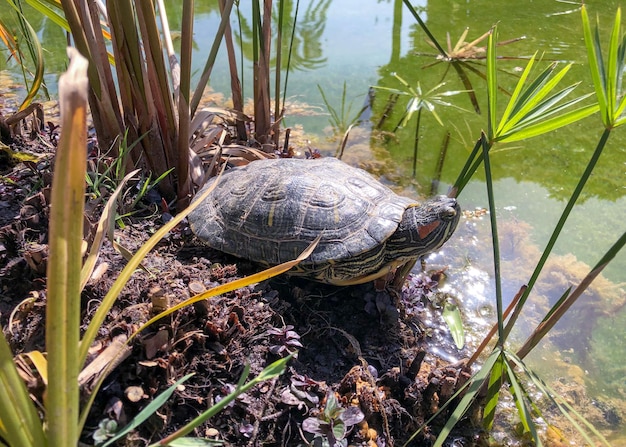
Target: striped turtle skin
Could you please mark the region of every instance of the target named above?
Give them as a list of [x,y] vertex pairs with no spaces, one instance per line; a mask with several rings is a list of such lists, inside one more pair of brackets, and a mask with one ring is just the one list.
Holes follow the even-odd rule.
[[397,195],[366,172],[348,165],[334,158],[321,158],[314,160],[290,159],[272,159],[255,161],[243,167],[231,169],[206,184],[198,194],[218,182],[212,192],[188,217],[191,229],[199,239],[214,249],[266,265],[274,265],[293,260],[321,234],[321,240],[311,255],[288,273],[331,284],[340,285],[360,284],[382,277],[421,256],[442,246],[454,232],[460,216],[460,207],[454,198],[439,195],[423,203]]

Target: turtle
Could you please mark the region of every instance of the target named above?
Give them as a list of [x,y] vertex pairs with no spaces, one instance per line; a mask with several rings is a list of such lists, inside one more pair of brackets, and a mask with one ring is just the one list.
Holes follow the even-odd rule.
[[321,234],[321,239],[310,256],[287,273],[302,276],[319,282],[341,286],[365,283],[387,275],[406,265],[412,266],[419,257],[441,247],[453,233],[458,223],[461,209],[455,198],[440,195],[421,203],[413,199],[400,196],[365,171],[331,157],[313,159],[278,158],[254,161],[242,167],[233,168],[212,179],[199,191],[198,196],[207,188],[215,188],[188,216],[190,228],[199,240],[214,249],[264,265],[275,265],[295,259]]

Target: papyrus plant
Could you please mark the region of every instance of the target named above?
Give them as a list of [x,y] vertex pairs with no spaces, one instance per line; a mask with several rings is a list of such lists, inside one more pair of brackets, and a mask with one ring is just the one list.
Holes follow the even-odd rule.
[[[507,384],[515,404],[523,432],[529,435],[537,447],[543,444],[535,419],[543,417],[527,388],[527,383],[532,383],[570,421],[589,445],[609,445],[605,438],[563,398],[553,391],[522,359],[533,349],[626,243],[626,233],[622,234],[582,282],[574,290],[568,289],[545,317],[521,348],[515,351],[507,343],[508,336],[531,292],[534,285],[587,181],[593,172],[612,130],[625,122],[626,99],[622,90],[623,71],[626,64],[626,36],[621,35],[621,10],[617,11],[606,57],[603,58],[598,29],[592,32],[585,5],[582,6],[582,18],[585,41],[596,95],[595,102],[584,105],[584,100],[593,94],[567,99],[578,84],[557,88],[569,69],[569,64],[558,71],[555,63],[549,66],[532,79],[531,75],[535,57],[531,58],[520,78],[499,119],[497,113],[498,91],[496,63],[497,27],[490,36],[487,53],[488,114],[487,131],[482,133],[455,184],[455,189],[460,193],[480,165],[484,166],[492,232],[497,316],[497,327],[491,332],[498,335],[496,345],[480,369],[450,401],[457,397],[461,398],[439,435],[434,445],[441,446],[456,424],[461,419],[482,390],[486,390],[483,421],[486,428],[491,429],[497,409],[502,387]],[[541,135],[589,116],[600,110],[604,130],[586,168],[565,207],[548,243],[527,284],[523,286],[515,299],[516,304],[507,320],[502,305],[498,228],[489,152],[494,145],[503,142],[519,141]]]

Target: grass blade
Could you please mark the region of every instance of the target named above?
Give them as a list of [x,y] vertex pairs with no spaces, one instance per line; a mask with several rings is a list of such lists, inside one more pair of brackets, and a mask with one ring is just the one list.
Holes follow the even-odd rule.
[[[553,118],[541,121],[535,124],[530,124],[518,129],[513,129],[510,133],[506,133],[498,136],[497,142],[513,142],[545,134],[549,132],[573,123],[596,113],[599,109],[599,104],[593,104],[557,116]],[[563,109],[567,106],[564,104]]]
[[184,426],[172,434],[151,446],[161,446],[170,445],[173,441],[182,437],[189,433],[201,424],[219,412],[234,400],[238,396],[245,393],[258,384],[264,381],[269,380],[280,375],[285,371],[287,363],[292,359],[292,354],[282,359],[277,360],[268,366],[256,377],[246,383],[245,382],[248,376],[250,370],[248,365],[247,365],[235,390],[226,396],[217,403]]
[[500,390],[504,382],[503,375],[507,367],[504,361],[504,356],[500,355],[497,359],[491,371],[487,392],[486,401],[483,411],[483,425],[486,430],[491,430],[495,417],[498,401],[499,403]]
[[583,31],[587,52],[587,58],[590,69],[593,82],[603,122],[607,126],[609,121],[607,93],[605,88],[604,79],[604,65],[602,59],[601,48],[599,40],[599,36],[596,29],[595,35],[592,33],[586,6],[584,3],[581,9],[581,13],[583,25]]
[[536,427],[534,423],[530,409],[529,409],[524,397],[526,395],[521,384],[516,375],[515,371],[511,368],[506,368],[509,382],[511,385],[511,390],[514,401],[518,411],[517,413],[526,433],[530,433],[536,446],[541,447],[542,445],[541,440],[538,435]]
[[155,413],[163,405],[164,405],[180,384],[182,384],[194,375],[194,373],[186,375],[177,381],[156,397],[137,414],[124,428],[120,430],[111,438],[100,447],[106,447],[112,444],[116,441],[121,438],[140,425]]
[[488,130],[487,135],[489,141],[493,141],[497,127],[496,115],[497,111],[497,95],[498,87],[497,83],[496,50],[496,45],[498,33],[497,30],[497,26],[494,26],[493,31],[488,38],[487,63],[486,69],[488,102]]
[[160,313],[146,322],[135,331],[131,337],[132,338],[147,327],[160,319],[194,303],[219,295],[256,283],[263,281],[288,271],[310,255],[321,239],[321,234],[294,260],[283,263],[267,269],[255,274],[226,283],[194,296]]
[[109,198],[101,214],[93,241],[86,259],[83,265],[81,273],[81,290],[83,290],[94,270],[104,238],[107,232],[107,228],[114,226],[115,218],[115,207],[118,198],[128,180],[138,173],[140,170],[134,170],[123,178],[117,188]]
[[[466,392],[452,414],[439,434],[432,447],[442,447],[446,439],[454,427],[462,418],[478,394],[484,383],[488,378],[497,360],[502,354],[501,349],[495,349],[490,355],[485,362],[482,367],[472,378]],[[405,446],[409,443],[411,439],[404,444]]]
[[0,405],[0,437],[10,445],[15,446],[33,447],[46,446],[45,437],[40,419],[26,387],[14,364],[11,360],[13,356],[4,335],[0,332],[0,381],[0,394],[2,398],[2,405]]

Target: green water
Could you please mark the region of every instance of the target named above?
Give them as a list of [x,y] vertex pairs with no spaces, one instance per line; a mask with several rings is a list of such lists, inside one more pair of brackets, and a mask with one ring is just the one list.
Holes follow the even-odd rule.
[[[302,125],[312,140],[312,146],[332,151],[338,143],[327,138],[332,134],[318,85],[323,89],[333,108],[340,109],[344,81],[347,86],[347,102],[352,104],[350,118],[363,106],[371,86],[400,87],[392,72],[427,91],[444,80],[441,91],[465,89],[456,72],[444,62],[435,63],[434,50],[401,1],[328,0],[300,2],[297,38],[287,93],[290,102],[308,105],[306,114],[295,110],[287,117],[287,126]],[[492,161],[504,259],[503,280],[505,299],[509,300],[529,275],[581,173],[585,167],[603,130],[598,115],[585,121],[538,138],[493,148]],[[580,81],[575,96],[593,91],[587,65],[579,10],[574,2],[543,0],[491,1],[434,1],[413,3],[444,48],[448,32],[453,46],[466,27],[471,27],[465,41],[477,39],[497,21],[500,41],[525,36],[523,40],[499,47],[499,85],[511,92],[528,57],[536,52],[545,60],[574,63],[562,86]],[[446,98],[467,112],[439,105],[436,110],[446,125],[442,128],[428,112],[422,116],[416,182],[411,181],[411,173],[415,120],[386,137],[371,131],[383,113],[389,94],[375,89],[371,123],[349,140],[346,151],[349,156],[365,145],[376,149],[357,160],[369,163],[373,153],[393,161],[388,177],[395,178],[400,171],[402,184],[415,185],[419,192],[428,194],[433,177],[438,179],[441,193],[454,181],[481,130],[486,127],[486,89],[480,74],[485,72],[484,61],[473,61],[468,76],[483,113],[477,115],[466,93]],[[527,331],[549,303],[578,281],[626,229],[626,130],[616,129],[559,240],[549,272],[539,282],[534,304],[524,325]],[[571,311],[572,316],[547,347],[555,357],[563,357],[587,371],[586,381],[599,399],[625,400],[626,316],[622,283],[626,282],[626,253],[621,253],[605,271],[606,280],[581,299]],[[486,313],[493,315],[493,280],[489,230],[485,219],[465,221],[447,249],[445,263],[449,265],[450,287],[465,305],[468,324],[480,331],[492,323],[481,317],[476,309],[492,309]],[[52,24],[32,14],[31,19],[46,47],[47,81],[50,91],[54,93],[56,77],[65,66],[63,34]],[[196,2],[195,57],[196,78],[205,63],[218,21],[216,2]],[[591,17],[599,16],[605,43],[619,1],[586,1]],[[465,209],[488,206],[481,171],[459,198]],[[223,50],[211,80],[211,88],[228,96],[230,80]],[[554,378],[565,373],[544,353],[534,356],[539,368]],[[400,119],[407,100],[400,98],[381,130],[392,132]],[[447,130],[451,136],[441,173],[435,174],[442,141]],[[179,29],[180,15],[179,2],[168,2],[172,30]],[[249,97],[251,62],[244,57],[244,87]],[[15,67],[1,56],[0,69],[9,68],[19,82]],[[508,96],[502,94],[498,106],[501,114]],[[626,407],[620,414],[626,419]]]

